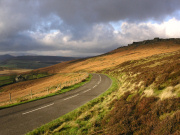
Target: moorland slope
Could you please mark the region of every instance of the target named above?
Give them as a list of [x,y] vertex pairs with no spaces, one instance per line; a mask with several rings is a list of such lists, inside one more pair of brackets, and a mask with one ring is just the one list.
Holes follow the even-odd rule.
[[71,72],[87,71],[85,72],[95,72],[99,71],[119,65],[119,64],[129,60],[135,60],[154,55],[164,53],[176,51],[180,49],[180,39],[161,39],[157,40],[156,37],[154,40],[150,40],[139,42],[134,42],[131,44],[127,46],[118,48],[117,49],[102,55],[90,58],[71,61],[58,64],[49,67],[36,70],[34,71],[41,72],[60,73],[72,71]]
[[175,135],[180,134],[180,63],[180,39],[156,39],[139,42],[134,43],[125,47],[122,47],[103,55],[87,59],[75,61],[67,62],[62,65],[58,64],[44,69],[36,70],[37,72],[44,71],[54,73],[59,73],[71,71],[74,72],[84,71],[89,72],[96,72],[105,73],[111,76],[114,81],[112,88],[103,95],[78,109],[54,121],[35,130],[28,134],[97,134],[110,134],[114,135],[127,134],[161,134],[166,135],[173,134]]
[[[103,95],[78,109],[28,134],[105,134],[161,134],[165,135],[172,134],[180,134],[180,56],[180,39],[164,39],[154,38],[156,39],[139,42],[135,42],[127,46],[118,48],[117,49],[105,54],[91,58],[75,60],[61,63],[49,67],[33,70],[34,73],[43,73],[56,74],[50,77],[55,80],[57,75],[63,74],[87,72],[91,73],[96,72],[108,74],[114,81],[112,88]],[[35,81],[30,84],[33,86],[38,87],[44,83],[48,83],[48,77],[42,81]],[[17,92],[21,86],[17,84],[13,84]],[[23,84],[28,86],[28,81],[23,82]],[[5,86],[10,88],[11,86]],[[51,83],[53,86],[53,81]]]
[[[26,91],[23,87],[28,88],[27,90],[29,93],[29,90],[36,87],[36,88],[40,88],[43,86],[47,86],[48,83],[51,87],[52,87],[57,84],[57,80],[66,79],[62,77],[59,76],[67,76],[62,74],[64,74],[86,72],[92,73],[93,72],[103,72],[101,71],[106,70],[109,68],[115,67],[120,64],[126,61],[132,60],[136,60],[150,56],[165,53],[172,52],[176,51],[180,49],[180,39],[156,39],[156,38],[152,40],[148,40],[140,42],[134,42],[131,44],[127,46],[118,48],[117,49],[102,55],[90,58],[85,59],[81,59],[64,62],[51,66],[34,70],[30,72],[30,74],[45,73],[52,74],[56,74],[55,75],[45,79],[44,78],[32,81],[27,81],[10,85],[0,88],[0,90],[4,92],[8,91],[9,92],[13,90],[13,92],[18,91],[18,92],[23,91],[21,90]],[[25,73],[29,75],[29,72]]]

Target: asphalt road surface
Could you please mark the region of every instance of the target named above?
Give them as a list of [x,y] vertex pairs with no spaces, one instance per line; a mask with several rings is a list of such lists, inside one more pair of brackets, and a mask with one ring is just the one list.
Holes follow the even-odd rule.
[[85,85],[73,90],[63,94],[51,97],[28,103],[1,110],[0,111],[0,135],[21,135],[33,130],[40,126],[49,122],[79,107],[98,96],[102,93],[106,91],[111,85],[112,82],[111,79],[104,75],[100,74],[93,74],[91,81],[86,84]]

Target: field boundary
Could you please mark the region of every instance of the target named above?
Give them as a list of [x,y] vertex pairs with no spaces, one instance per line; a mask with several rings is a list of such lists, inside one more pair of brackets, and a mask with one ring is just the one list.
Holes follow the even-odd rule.
[[[37,93],[32,93],[32,91],[30,91],[30,94],[24,96],[16,99],[11,100],[11,94],[9,94],[9,99],[8,101],[0,102],[0,104],[3,103],[9,103],[9,104],[2,106],[0,106],[0,110],[3,109],[14,106],[30,102],[45,98],[53,96],[67,92],[74,89],[78,88],[83,85],[90,81],[92,77],[92,74],[88,74],[88,72],[86,75],[82,77],[77,80],[75,79],[74,81],[70,81],[63,83],[61,83],[55,87],[54,86],[52,86],[56,89],[48,88],[47,89]],[[37,97],[35,95],[41,93],[48,93],[45,96]]]

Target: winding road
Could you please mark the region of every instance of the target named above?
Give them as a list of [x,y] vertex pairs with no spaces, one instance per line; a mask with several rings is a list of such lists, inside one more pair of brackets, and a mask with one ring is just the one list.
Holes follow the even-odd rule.
[[111,79],[106,76],[102,74],[93,74],[91,81],[82,86],[78,88],[63,94],[51,97],[28,103],[1,110],[0,111],[0,135],[20,135],[25,134],[30,131],[57,118],[81,106],[91,100],[95,98],[104,92],[110,87],[112,83]]

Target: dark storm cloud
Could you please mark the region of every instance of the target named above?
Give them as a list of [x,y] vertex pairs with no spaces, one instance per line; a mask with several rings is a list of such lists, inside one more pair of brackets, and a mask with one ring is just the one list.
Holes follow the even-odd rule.
[[43,44],[38,42],[30,37],[25,35],[18,34],[14,36],[12,36],[10,37],[0,41],[0,52],[9,51],[13,50],[14,51],[27,51],[27,50],[29,51],[34,50],[41,51],[56,50],[57,48],[53,46],[46,46]]
[[[108,31],[102,29],[102,35],[95,35],[96,31],[93,33],[94,26],[100,24],[105,25],[109,25],[110,22],[123,21],[134,23],[144,22],[150,20],[157,22],[161,22],[168,17],[174,17],[179,19],[180,4],[180,0],[0,0],[0,51],[13,51],[48,50],[52,50],[52,51],[57,49],[62,50],[74,50],[78,52],[77,50],[81,50],[82,52],[93,51],[102,53],[109,50],[113,49],[118,46],[117,41],[114,41],[113,34],[113,28]],[[81,43],[89,41],[97,38],[96,42],[90,47],[85,48],[82,43],[82,49],[76,49],[80,47],[68,45],[64,43],[59,41],[57,45],[44,45],[43,42],[37,41],[37,39],[31,36],[31,32],[48,33],[52,30],[57,30],[61,31],[62,35],[68,36],[72,37],[68,40],[70,41],[77,42],[81,41]],[[63,37],[56,37],[56,39],[63,39]],[[112,39],[111,43],[108,42]],[[107,42],[106,39],[110,39]]]
[[42,8],[41,13],[48,14],[46,13],[53,12],[59,15],[65,22],[66,23],[70,25],[75,25],[79,26],[84,23],[89,24],[99,23],[106,22],[122,20],[141,21],[143,21],[149,19],[159,20],[167,16],[168,15],[173,15],[174,11],[180,10],[180,1],[178,0],[50,0],[52,1],[47,0],[45,1],[40,1],[38,2],[42,2]]
[[150,19],[152,19],[156,21],[161,21],[167,16],[173,16],[174,13],[178,10],[180,10],[180,1],[178,0],[50,0],[52,1],[47,0],[45,1],[39,1],[42,8],[41,13],[42,14],[47,14],[51,12],[55,13],[59,16],[61,17],[65,24],[69,25],[69,28],[76,38],[86,35],[93,25],[97,23],[105,23],[122,20],[133,21],[138,22],[142,21],[146,21]]

